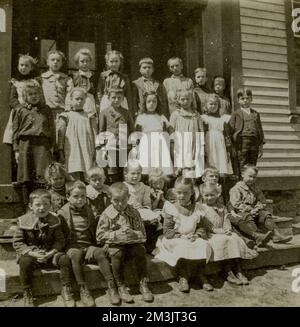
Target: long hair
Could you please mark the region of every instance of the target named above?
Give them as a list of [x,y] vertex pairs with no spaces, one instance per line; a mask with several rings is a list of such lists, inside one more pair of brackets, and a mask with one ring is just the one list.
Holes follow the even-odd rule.
[[148,95],[155,95],[157,100],[157,107],[155,111],[156,114],[162,115],[161,102],[158,95],[155,91],[148,91],[150,92],[145,92],[143,95],[143,106],[142,113],[147,113],[146,103]]

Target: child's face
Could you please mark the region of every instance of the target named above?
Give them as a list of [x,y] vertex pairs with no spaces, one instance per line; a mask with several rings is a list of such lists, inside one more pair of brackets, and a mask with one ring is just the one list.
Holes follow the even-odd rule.
[[111,92],[109,95],[109,99],[111,103],[112,106],[116,108],[116,107],[120,107],[121,104],[124,98],[124,95],[121,93]]
[[250,105],[252,101],[252,97],[251,96],[243,95],[244,96],[240,96],[238,99],[238,103],[240,104],[241,108],[249,108]]
[[127,173],[125,176],[127,182],[130,184],[134,185],[140,182],[141,178],[141,173],[142,173],[140,168],[131,168]]
[[217,78],[214,82],[214,89],[215,93],[220,94],[222,94],[225,88],[225,81],[223,79],[219,79]]
[[176,76],[181,75],[183,67],[182,66],[181,62],[178,60],[171,60],[169,63],[169,68],[170,72]]
[[219,193],[215,190],[204,190],[202,194],[203,202],[208,205],[212,206],[216,204],[219,196]]
[[75,111],[80,110],[82,110],[85,102],[86,97],[85,96],[82,92],[78,91],[74,91],[72,94],[71,101],[72,106]]
[[78,62],[78,68],[83,71],[88,71],[90,69],[91,61],[90,57],[88,55],[84,55],[82,53],[79,57]]
[[154,95],[148,95],[146,99],[146,107],[147,111],[152,113],[155,112],[155,111],[157,107],[157,97]]
[[38,89],[36,88],[31,88],[26,91],[26,99],[29,104],[34,105],[38,104],[40,100],[40,93]]
[[203,182],[207,182],[215,184],[217,184],[219,179],[219,175],[216,173],[212,172],[208,172],[207,174],[202,177]]
[[57,174],[57,175],[51,177],[50,179],[50,183],[52,187],[57,188],[62,188],[65,184],[65,176],[61,174]]
[[207,112],[213,114],[217,113],[219,109],[218,106],[218,101],[216,99],[212,98],[210,98],[207,102],[206,106],[207,108]]
[[128,203],[129,197],[129,193],[127,192],[120,193],[115,191],[111,193],[111,202],[114,208],[118,211],[124,211],[126,208]]
[[98,191],[102,190],[103,188],[103,187],[105,180],[105,176],[99,175],[95,175],[91,176],[89,180],[89,184],[95,189]]
[[203,85],[207,82],[207,77],[205,72],[201,71],[200,71],[196,73],[195,76],[195,80],[197,84],[202,86]]
[[180,94],[178,98],[178,102],[181,108],[182,107],[184,109],[190,109],[192,102],[192,98],[188,95],[190,94],[183,93],[181,94]]
[[62,58],[59,54],[53,53],[54,54],[50,54],[47,60],[47,64],[48,64],[50,70],[54,72],[59,72],[62,66],[63,62],[62,63]]
[[119,57],[120,56],[115,55],[111,55],[108,59],[107,63],[108,69],[112,70],[113,71],[119,71],[121,63],[121,61]]
[[21,57],[19,60],[18,67],[19,72],[23,75],[27,75],[31,72],[33,68],[31,62],[27,59]]
[[43,218],[47,216],[49,213],[51,206],[51,201],[47,198],[37,198],[33,200],[33,201],[29,206],[35,216],[39,218]]
[[152,184],[152,188],[155,190],[163,190],[165,185],[165,184],[164,180],[160,179],[153,181]]
[[177,185],[175,188],[176,197],[179,204],[183,206],[189,204],[190,201],[193,194],[193,191],[189,185]]
[[143,63],[140,68],[140,71],[141,75],[145,77],[146,78],[150,78],[152,75],[154,71],[153,65],[148,63]]
[[242,175],[243,180],[245,183],[245,184],[250,186],[254,184],[255,184],[257,175],[258,174],[254,171],[256,170],[251,169],[247,169]]
[[86,190],[77,188],[75,188],[70,194],[67,198],[70,204],[74,207],[79,209],[83,207],[86,203],[87,201],[86,194]]

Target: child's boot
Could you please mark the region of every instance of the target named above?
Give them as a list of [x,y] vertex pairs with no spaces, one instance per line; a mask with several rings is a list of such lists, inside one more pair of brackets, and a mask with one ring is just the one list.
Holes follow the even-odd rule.
[[250,283],[246,276],[245,275],[244,276],[242,272],[238,272],[236,275],[237,278],[241,281],[243,285],[249,285]]
[[202,285],[203,290],[207,291],[208,292],[213,291],[214,289],[213,287],[209,282],[207,278],[204,274],[200,274],[199,277],[199,279]]
[[28,288],[24,290],[23,303],[24,307],[34,307],[33,297],[32,293],[32,289],[30,288]]
[[189,284],[187,279],[183,277],[180,277],[179,280],[179,289],[181,292],[188,293],[190,289]]
[[147,278],[143,278],[140,282],[140,286],[139,288],[140,292],[142,295],[143,301],[148,302],[152,302],[154,299],[153,295],[149,288],[148,287],[148,280]]
[[272,238],[273,237],[273,233],[272,231],[268,231],[268,232],[264,234],[262,233],[254,232],[253,235],[254,238],[258,247],[262,247],[266,245]]
[[82,303],[87,307],[93,307],[95,306],[95,302],[88,289],[86,285],[84,284],[80,286],[80,298]]
[[274,235],[272,239],[273,243],[286,243],[292,240],[293,237],[291,236],[285,236],[281,234],[278,230],[279,229],[274,229]]
[[232,271],[233,270],[230,270],[227,275],[227,281],[230,283],[238,285],[242,285],[243,284],[242,281],[237,278]]
[[62,297],[65,307],[75,307],[75,300],[74,300],[72,291],[70,286],[69,285],[65,285],[62,287],[62,291],[61,293]]
[[109,281],[108,284],[108,293],[110,301],[112,305],[119,305],[121,301],[118,291],[115,285],[114,281]]
[[126,303],[132,303],[134,302],[133,298],[128,291],[126,285],[123,284],[118,287],[118,291],[122,301]]

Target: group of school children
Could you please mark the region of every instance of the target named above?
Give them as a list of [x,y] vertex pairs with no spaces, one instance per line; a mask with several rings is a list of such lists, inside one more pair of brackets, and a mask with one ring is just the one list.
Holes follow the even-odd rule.
[[[124,57],[117,50],[109,51],[105,56],[107,68],[98,78],[90,69],[93,59],[89,49],[79,49],[74,59],[79,69],[70,77],[60,71],[65,60],[64,54],[58,50],[49,51],[47,61],[49,69],[38,77],[34,76],[35,59],[28,55],[20,55],[18,65],[18,76],[11,80],[11,113],[3,141],[12,145],[18,172],[14,185],[24,189],[24,200],[30,210],[19,218],[13,244],[17,252],[21,282],[24,289],[24,306],[33,306],[32,283],[33,269],[44,266],[54,266],[60,269],[62,295],[65,305],[71,307],[76,305],[73,292],[74,283],[79,287],[80,299],[77,305],[94,306],[95,302],[87,286],[83,269],[86,263],[96,263],[107,284],[109,300],[112,304],[131,303],[135,300],[128,290],[124,277],[125,267],[136,268],[140,292],[144,301],[152,302],[154,298],[149,288],[146,252],[176,268],[179,279],[179,291],[189,292],[189,280],[192,275],[197,277],[206,291],[212,291],[213,287],[206,276],[205,265],[210,262],[221,262],[228,282],[238,285],[250,284],[241,268],[241,259],[254,259],[258,254],[256,250],[270,242],[289,242],[291,238],[280,235],[271,215],[266,209],[263,193],[256,186],[257,169],[255,165],[263,150],[264,136],[259,114],[251,108],[252,94],[251,89],[241,89],[236,93],[240,108],[232,113],[230,102],[224,95],[225,82],[222,76],[214,77],[212,89],[207,85],[207,73],[205,68],[196,68],[194,80],[182,75],[183,61],[176,57],[169,59],[168,66],[172,75],[161,84],[153,78],[154,64],[152,58],[144,58],[139,62],[141,77],[131,83],[122,70]],[[139,137],[133,137],[132,147],[128,149],[127,134],[140,131]],[[235,180],[236,184],[230,188],[226,182]],[[125,164],[120,164],[125,152]],[[123,136],[122,129],[125,125],[126,130]]]

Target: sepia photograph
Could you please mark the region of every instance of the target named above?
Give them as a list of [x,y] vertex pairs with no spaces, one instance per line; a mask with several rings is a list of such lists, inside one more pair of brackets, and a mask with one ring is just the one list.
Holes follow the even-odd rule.
[[[112,310],[121,307],[124,313],[132,308],[149,308],[147,322],[197,322],[197,317],[183,308],[234,307],[300,307],[300,0],[0,0],[0,308],[39,307],[105,307],[101,322],[137,325],[137,315],[123,316]],[[176,315],[155,311],[169,307],[178,308]]]

